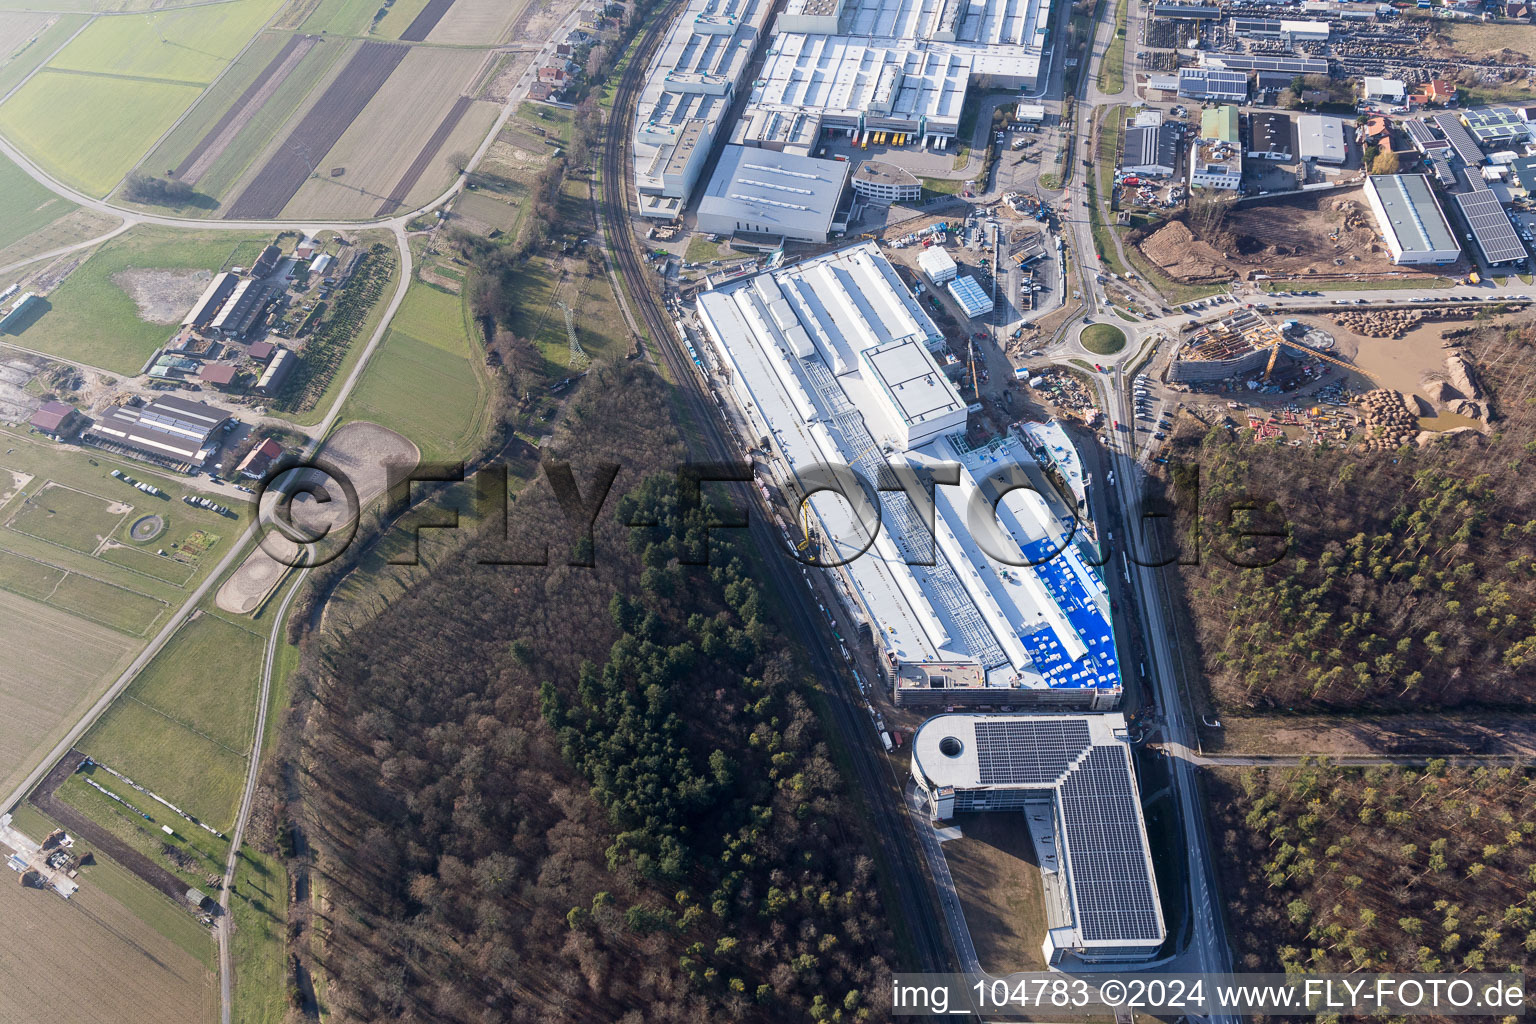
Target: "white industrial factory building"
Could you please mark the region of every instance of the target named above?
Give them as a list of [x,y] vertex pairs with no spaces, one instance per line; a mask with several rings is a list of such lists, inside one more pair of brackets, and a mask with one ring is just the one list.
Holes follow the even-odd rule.
[[[967,406],[939,364],[944,338],[874,244],[866,242],[700,294],[696,315],[729,370],[730,388],[754,435],[766,440],[776,481],[795,497],[810,492],[804,529],[819,543],[818,564],[842,566],[841,573],[900,705],[1112,709],[1121,697],[1121,678],[1105,589],[1071,513],[1016,435],[992,438],[974,449],[966,439]],[[873,493],[843,479],[840,492],[824,489],[828,474],[820,466],[851,465],[872,488],[905,479],[907,487]],[[931,501],[912,473],[953,466],[959,483],[933,487]],[[932,508],[932,534],[921,511]]]
[[943,821],[959,813],[993,811],[1022,812],[1031,834],[1045,897],[1047,933],[1041,950],[1048,965],[1137,963],[1155,957],[1167,936],[1124,717],[1118,714],[941,714],[926,721],[912,737],[911,773],[933,819]]

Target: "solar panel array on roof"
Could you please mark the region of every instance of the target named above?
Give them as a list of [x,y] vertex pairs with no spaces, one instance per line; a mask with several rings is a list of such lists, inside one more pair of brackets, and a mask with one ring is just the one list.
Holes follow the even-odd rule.
[[1293,74],[1328,74],[1328,61],[1323,59],[1295,58],[1225,54],[1205,57],[1205,64],[1212,67],[1220,66],[1230,70],[1286,72]]
[[1509,219],[1497,197],[1491,190],[1484,189],[1455,195],[1455,199],[1474,236],[1475,241],[1487,262],[1496,264],[1526,258],[1527,251],[1510,223]]
[[1434,120],[1449,143],[1463,162],[1474,166],[1481,163],[1483,156],[1481,149],[1472,135],[1461,122],[1458,115],[1451,113],[1442,113],[1435,116]]
[[979,721],[975,726],[980,782],[984,785],[1040,785],[1053,783],[1080,757],[1091,741],[1088,724],[1081,720],[1034,720],[1022,719],[1011,721]]
[[1073,897],[1078,906],[1077,923],[1086,940],[1158,939],[1161,935],[1154,883],[1150,878],[1128,750],[1122,746],[1095,746],[1059,788],[1062,820],[1065,828]]
[[1420,119],[1409,119],[1402,122],[1405,130],[1412,141],[1422,144],[1437,141],[1438,138],[1428,123]]

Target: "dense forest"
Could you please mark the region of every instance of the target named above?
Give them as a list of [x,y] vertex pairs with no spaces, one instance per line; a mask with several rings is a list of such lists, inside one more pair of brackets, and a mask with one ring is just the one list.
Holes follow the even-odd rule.
[[1451,768],[1433,761],[1425,770],[1389,766],[1346,770],[1318,763],[1294,767],[1215,772],[1207,781],[1224,874],[1222,889],[1239,971],[1376,972],[1529,972],[1536,955],[1536,785],[1530,774],[1505,767]]
[[[1221,707],[1298,710],[1449,708],[1458,706],[1529,707],[1536,699],[1536,397],[1529,395],[1536,376],[1536,328],[1521,326],[1479,328],[1469,340],[1500,416],[1490,436],[1460,434],[1423,447],[1374,454],[1328,447],[1299,448],[1253,443],[1251,432],[1217,429],[1181,437],[1177,491],[1192,495],[1192,474],[1198,469],[1202,532],[1200,565],[1186,565],[1181,572],[1212,694]],[[1226,509],[1247,499],[1256,507],[1228,517]],[[1270,529],[1280,538],[1251,536]]]
[[[681,565],[676,554],[702,544],[703,510],[678,507],[672,469],[681,456],[664,385],[647,368],[601,366],[585,379],[543,457],[570,461],[583,495],[604,461],[621,467],[590,544],[567,528],[546,485],[530,484],[510,506],[507,540],[485,530],[375,618],[343,637],[310,636],[278,753],[300,792],[276,809],[279,833],[299,827],[307,843],[285,845],[311,859],[325,901],[320,942],[299,950],[328,982],[322,998],[339,1021],[764,1021],[881,1019],[891,944],[863,839],[845,812],[848,799],[803,692],[805,681],[764,610],[764,597],[726,531],[712,531],[710,566]],[[548,541],[549,566],[488,565],[536,550]]]

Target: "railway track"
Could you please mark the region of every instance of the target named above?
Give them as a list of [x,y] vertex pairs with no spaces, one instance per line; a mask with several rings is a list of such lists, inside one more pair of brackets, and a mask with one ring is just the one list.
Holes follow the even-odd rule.
[[[789,625],[805,642],[805,648],[834,720],[829,724],[842,734],[848,762],[879,834],[875,838],[888,870],[888,888],[910,938],[916,963],[894,965],[897,969],[928,972],[953,971],[955,960],[940,924],[936,893],[920,859],[913,827],[902,801],[902,777],[890,760],[876,754],[870,725],[860,706],[845,667],[830,655],[837,648],[826,621],[810,610],[797,588],[805,585],[780,553],[784,543],[773,528],[771,511],[755,487],[745,488],[754,505],[749,535],[793,620]],[[629,197],[632,193],[628,126],[654,50],[682,1],[676,0],[653,22],[625,70],[616,91],[604,147],[601,209],[618,266],[651,340],[653,355],[664,361],[697,432],[684,435],[692,458],[721,462],[742,457],[713,406],[709,385],[675,336],[672,320],[656,298],[629,225]]]

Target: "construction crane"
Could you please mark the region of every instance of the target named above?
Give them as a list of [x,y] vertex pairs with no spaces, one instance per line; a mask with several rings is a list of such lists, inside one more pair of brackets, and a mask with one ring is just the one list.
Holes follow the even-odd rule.
[[1351,372],[1357,373],[1376,382],[1375,375],[1359,366],[1321,353],[1305,345],[1280,337],[1274,342],[1262,379],[1267,382],[1276,364],[1280,348],[1287,345],[1303,352],[1309,356],[1334,365]]

